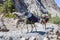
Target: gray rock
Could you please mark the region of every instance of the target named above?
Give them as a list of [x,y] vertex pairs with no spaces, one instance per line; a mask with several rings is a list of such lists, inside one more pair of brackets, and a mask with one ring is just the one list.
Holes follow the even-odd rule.
[[[47,12],[51,14],[52,17],[56,16],[56,13],[60,18],[59,14],[60,16],[59,12],[60,14],[60,9],[57,5],[54,0],[47,0],[49,1],[45,0],[18,0],[21,1],[17,4],[16,2],[15,6],[16,10],[20,12],[22,14],[27,11],[30,11],[28,12],[32,13],[36,15],[40,15],[39,16],[43,13],[47,13]],[[20,7],[19,5],[20,3]],[[21,4],[22,4],[22,5],[21,6]],[[18,8],[18,6],[19,6],[19,7]],[[20,9],[19,10],[19,8],[20,8]]]
[[22,34],[24,33],[21,34],[21,33],[17,31],[18,32],[14,31],[11,31],[13,32],[3,32],[5,33],[1,32],[0,31],[1,36],[0,34],[0,39],[3,40],[36,40],[34,39],[38,40],[36,39],[40,40],[41,39],[42,40],[42,38],[40,34],[36,33],[31,33],[25,34],[27,33]]

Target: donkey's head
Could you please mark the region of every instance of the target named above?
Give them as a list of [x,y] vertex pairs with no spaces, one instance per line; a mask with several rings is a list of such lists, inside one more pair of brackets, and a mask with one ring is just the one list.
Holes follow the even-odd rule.
[[42,16],[42,18],[41,23],[46,24],[49,20],[49,19],[48,15],[46,15]]

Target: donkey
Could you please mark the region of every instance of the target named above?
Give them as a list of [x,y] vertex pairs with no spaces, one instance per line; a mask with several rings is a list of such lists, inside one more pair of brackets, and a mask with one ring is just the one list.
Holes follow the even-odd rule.
[[[16,28],[18,28],[19,23],[26,23],[24,24],[25,25],[25,24],[31,24],[32,27],[32,30],[31,30],[32,33],[33,27],[35,27],[36,30],[36,28],[35,26],[34,23],[39,22],[39,20],[42,21],[40,23],[44,24],[46,29],[46,24],[48,22],[49,19],[48,16],[45,16],[41,18],[40,17],[36,17],[32,14],[32,16],[30,14],[28,15],[28,13],[25,14],[25,15],[22,15],[21,13],[17,12],[12,13],[15,14],[18,17],[19,20],[17,21],[17,25]],[[23,16],[28,15],[28,16],[30,15],[31,16],[30,18],[25,18],[25,17],[23,18]],[[27,31],[28,31],[28,26],[27,26]],[[40,19],[42,19],[42,20],[40,20]],[[36,31],[37,31],[37,30]]]
[[[28,24],[31,24],[32,27],[32,30],[31,31],[33,30],[33,27],[34,27],[34,22],[31,21],[30,20],[33,20],[33,18],[32,17],[27,19],[25,16],[25,15],[27,15],[27,14],[23,15],[20,13],[19,12],[15,12],[13,14],[16,15],[19,20],[17,21],[16,28],[18,28],[18,25],[24,23],[24,26],[25,24],[27,25],[27,31],[28,31]],[[30,15],[30,14],[29,14]],[[24,16],[24,17],[23,17]],[[31,18],[32,18],[32,19]]]

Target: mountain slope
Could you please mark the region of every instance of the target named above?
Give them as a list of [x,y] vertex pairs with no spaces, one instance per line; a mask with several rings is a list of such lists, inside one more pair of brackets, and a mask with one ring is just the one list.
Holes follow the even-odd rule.
[[[54,0],[19,0],[18,5],[15,0],[15,6],[16,10],[22,13],[28,11],[32,13],[36,13],[37,15],[41,15],[41,13],[47,13],[47,12],[51,14],[52,16],[52,17],[56,15],[57,14],[60,18],[59,14],[60,16],[59,12],[60,14],[60,9],[57,5]],[[18,6],[19,6],[19,7],[18,8]]]

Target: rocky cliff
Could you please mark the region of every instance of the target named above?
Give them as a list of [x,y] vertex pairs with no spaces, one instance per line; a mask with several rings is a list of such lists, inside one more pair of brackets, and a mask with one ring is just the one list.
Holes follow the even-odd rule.
[[60,18],[59,14],[60,16],[59,12],[60,14],[60,9],[57,5],[54,0],[41,0],[43,4],[46,8],[48,11],[48,12],[52,14],[52,16],[56,15],[57,14]]
[[0,0],[0,4],[1,4],[6,0]]
[[43,4],[47,7],[51,7],[55,9],[55,10],[59,10],[60,11],[59,7],[57,5],[54,0],[41,0]]
[[[55,16],[57,14],[60,17],[59,15],[60,15],[59,13],[60,13],[60,8],[57,5],[54,0],[19,0],[18,5],[15,0],[15,7],[17,11],[20,11],[22,13],[22,12],[25,12],[28,11],[32,13],[36,13],[36,15],[41,15],[41,13],[47,13],[47,12],[50,13],[52,15],[52,17]],[[20,9],[19,8],[20,7]],[[20,5],[20,6],[19,6]],[[19,7],[18,6],[19,6]]]

